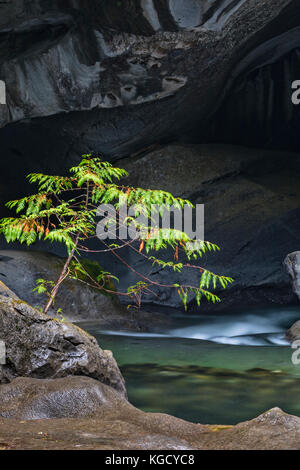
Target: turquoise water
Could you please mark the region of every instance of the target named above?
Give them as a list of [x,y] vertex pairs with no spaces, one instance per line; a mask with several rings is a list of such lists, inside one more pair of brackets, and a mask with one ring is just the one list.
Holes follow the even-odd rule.
[[96,337],[102,348],[112,350],[126,381],[129,399],[134,405],[146,411],[167,413],[190,421],[211,424],[234,424],[254,417],[272,407],[278,406],[287,412],[300,416],[300,365],[294,365],[291,359],[294,351],[284,339],[284,333],[300,316],[299,306],[279,309],[262,309],[233,315],[190,317],[179,315],[172,317],[172,324],[158,330],[154,327],[149,333],[139,333],[104,331],[95,323],[80,324]]

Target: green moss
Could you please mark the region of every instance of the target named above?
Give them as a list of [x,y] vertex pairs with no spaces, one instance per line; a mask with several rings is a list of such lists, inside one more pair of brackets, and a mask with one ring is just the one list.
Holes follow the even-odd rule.
[[[93,261],[89,259],[80,259],[80,262],[90,277],[96,281],[98,276],[103,272],[103,268],[95,261]],[[116,287],[114,283],[111,279],[107,279],[104,285],[104,288],[111,291],[115,292],[117,291]],[[88,276],[81,273],[82,272],[77,272],[77,274],[78,278],[86,282],[90,282],[90,280]],[[115,294],[111,293],[104,291],[98,291],[100,292],[104,295],[115,298]]]

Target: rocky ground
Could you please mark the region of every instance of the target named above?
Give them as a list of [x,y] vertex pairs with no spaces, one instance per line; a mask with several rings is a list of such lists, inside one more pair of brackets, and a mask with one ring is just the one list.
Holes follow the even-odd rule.
[[[248,422],[241,423],[235,426],[194,424],[163,414],[145,413],[124,402],[118,403],[114,402],[113,407],[106,405],[91,416],[84,418],[37,419],[29,420],[22,418],[0,418],[0,449],[7,450],[29,449],[37,450],[170,450],[298,450],[300,446],[300,418],[286,414],[277,407]],[[90,413],[89,404],[87,400],[87,408]],[[45,399],[40,403],[45,406]]]

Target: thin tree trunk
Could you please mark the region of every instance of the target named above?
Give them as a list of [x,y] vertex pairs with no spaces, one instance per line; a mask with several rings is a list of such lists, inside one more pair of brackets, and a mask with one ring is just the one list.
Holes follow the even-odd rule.
[[[71,261],[72,261],[75,252],[78,244],[79,238],[79,232],[76,237],[75,244],[74,248],[73,248],[68,257],[65,263],[58,279],[54,287],[51,292],[49,300],[42,312],[46,314],[52,305],[59,289],[66,276],[67,271]],[[86,191],[85,206],[86,210],[88,208],[89,194],[89,183],[87,183]]]
[[69,255],[65,263],[58,279],[54,287],[51,292],[50,297],[50,298],[43,311],[46,314],[52,305],[54,301],[60,286],[64,280],[69,266],[71,262],[75,252],[78,241],[78,237],[74,245],[76,245],[72,250]]

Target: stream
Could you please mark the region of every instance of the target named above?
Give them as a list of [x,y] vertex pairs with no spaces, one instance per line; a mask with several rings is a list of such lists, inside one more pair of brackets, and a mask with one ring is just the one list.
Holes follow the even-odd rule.
[[194,422],[206,424],[233,424],[250,419],[275,406],[282,408],[285,412],[300,416],[300,365],[292,364],[292,355],[294,351],[284,338],[284,333],[300,316],[300,307],[282,307],[270,309],[262,308],[233,314],[190,316],[178,314],[172,315],[171,325],[153,329],[146,333],[137,333],[122,331],[103,331],[96,322],[83,322],[79,325],[94,335],[102,348],[112,350],[125,379],[130,403],[145,411],[167,413]]

